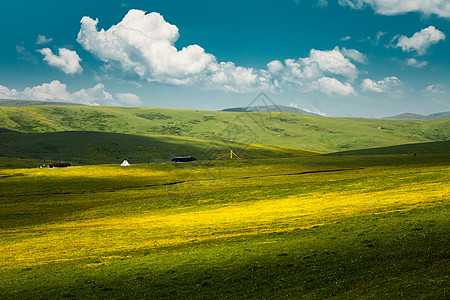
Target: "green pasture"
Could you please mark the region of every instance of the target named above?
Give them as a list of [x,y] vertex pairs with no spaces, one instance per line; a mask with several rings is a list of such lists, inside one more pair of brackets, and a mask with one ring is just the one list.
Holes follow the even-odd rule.
[[133,164],[129,168],[115,165],[95,165],[56,169],[0,169],[0,299],[316,299],[445,299],[449,297],[449,238],[450,154],[404,154],[400,155],[359,155],[294,157],[266,159],[217,160],[180,164]]
[[321,117],[287,113],[246,113],[156,108],[97,107],[81,106],[46,106],[0,106],[0,132],[44,133],[70,131],[120,133],[124,134],[155,135],[186,137],[208,140],[286,147],[324,152],[331,152],[437,141],[446,141],[450,136],[450,119],[424,120],[399,120]]
[[437,141],[439,142],[418,143],[401,145],[386,147],[371,148],[365,149],[345,151],[341,152],[331,153],[328,155],[372,155],[395,154],[435,154],[450,153],[450,141]]
[[[231,150],[243,159],[279,157],[291,157],[322,154],[316,152],[284,147],[248,144],[220,140],[214,141],[195,138],[158,135],[137,135],[102,132],[91,132],[73,131],[75,132],[31,133],[6,133],[0,134],[0,168],[23,167],[35,167],[57,161],[65,161],[70,162],[74,165],[120,163],[126,158],[132,163],[169,162],[174,156],[193,156],[200,160],[211,159],[227,159]],[[13,160],[17,157],[21,160]]]

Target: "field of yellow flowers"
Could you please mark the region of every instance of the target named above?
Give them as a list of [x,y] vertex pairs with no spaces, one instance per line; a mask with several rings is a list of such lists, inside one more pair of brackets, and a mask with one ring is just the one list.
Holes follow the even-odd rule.
[[214,161],[179,164],[139,164],[128,167],[104,165],[51,169],[0,169],[0,299],[46,299],[71,298],[154,299],[316,298],[448,298],[449,233],[450,155],[379,155],[375,156],[321,156],[277,159]]

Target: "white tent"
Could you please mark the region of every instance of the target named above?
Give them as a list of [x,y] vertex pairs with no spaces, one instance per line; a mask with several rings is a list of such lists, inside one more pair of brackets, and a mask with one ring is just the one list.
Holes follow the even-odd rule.
[[120,166],[127,167],[131,166],[130,165],[128,161],[126,160],[124,160]]

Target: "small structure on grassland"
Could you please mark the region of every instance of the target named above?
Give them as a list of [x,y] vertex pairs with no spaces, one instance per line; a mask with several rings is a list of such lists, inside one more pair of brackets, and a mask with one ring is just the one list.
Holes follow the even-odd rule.
[[197,160],[195,157],[189,156],[186,156],[182,157],[176,157],[171,159],[171,162],[175,163],[188,162],[193,162]]
[[217,159],[220,159],[230,157],[228,158],[233,159],[233,157],[235,157],[239,159],[243,159],[238,155],[232,150],[231,149],[229,155],[228,153],[218,157]]
[[125,167],[129,167],[130,165],[130,163],[125,159],[121,164],[120,166]]
[[65,167],[69,167],[73,166],[69,163],[65,162],[57,162],[53,163],[50,163],[48,166],[48,168],[57,168]]

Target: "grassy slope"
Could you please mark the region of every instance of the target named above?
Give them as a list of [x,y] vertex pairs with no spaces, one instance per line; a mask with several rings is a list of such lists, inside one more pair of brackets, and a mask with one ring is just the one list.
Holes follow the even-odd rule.
[[228,140],[244,143],[272,145],[327,152],[359,149],[425,142],[447,140],[450,135],[450,119],[430,120],[399,120],[314,117],[288,113],[260,114],[168,109],[110,107],[63,107],[41,106],[39,107],[0,107],[0,123],[4,128],[25,132],[38,133],[62,131],[97,131],[132,134],[173,135],[192,137],[203,139]]
[[[151,136],[101,132],[91,132],[78,131],[74,132],[61,132],[34,134],[14,133],[6,133],[0,134],[0,156],[11,158],[20,158],[26,160],[15,162],[20,167],[27,161],[30,167],[56,161],[68,161],[76,165],[85,164],[97,164],[120,163],[127,158],[131,163],[164,162],[169,161],[174,156],[193,156],[199,159],[213,159],[229,153],[231,149],[243,159],[254,158],[287,157],[321,154],[314,152],[282,147],[235,143],[235,142],[212,141],[185,137],[153,135]],[[4,161],[0,160],[0,168],[14,166],[13,162]],[[27,158],[35,160],[30,162]]]
[[[0,295],[1,299],[111,298],[205,299],[320,298],[425,298],[448,299],[449,228],[448,223],[450,188],[443,182],[449,182],[450,155],[385,155],[381,156],[322,156],[270,160],[218,161],[189,164],[147,164],[126,168],[115,166],[88,166],[48,170],[0,170]],[[346,171],[290,175],[298,172],[350,169]]]
[[373,148],[358,150],[353,150],[341,152],[332,153],[328,155],[371,155],[394,154],[429,154],[450,153],[450,141],[443,141],[439,142],[419,143],[385,147]]
[[81,106],[82,104],[71,103],[65,102],[45,101],[35,100],[22,100],[4,99],[0,99],[0,106],[35,106],[39,105],[60,106]]

